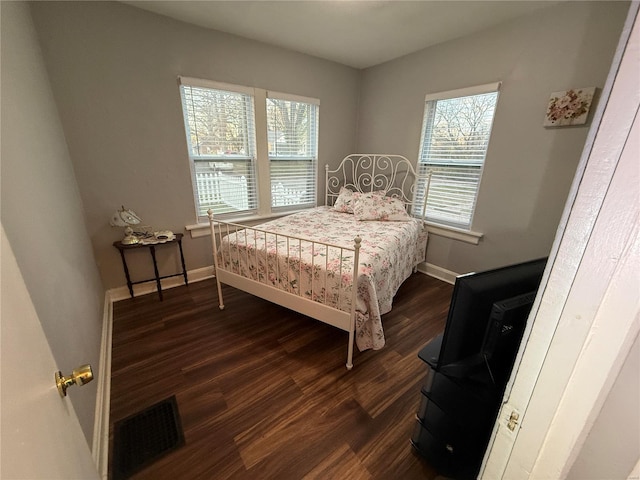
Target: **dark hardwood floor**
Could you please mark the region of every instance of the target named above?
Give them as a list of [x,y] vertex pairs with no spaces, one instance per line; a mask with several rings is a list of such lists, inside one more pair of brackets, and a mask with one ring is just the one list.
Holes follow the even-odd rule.
[[132,477],[138,479],[436,479],[437,473],[409,444],[426,369],[417,356],[418,349],[443,330],[453,286],[417,272],[403,284],[395,298],[393,311],[382,317],[387,346],[377,351],[354,352],[354,370],[346,371],[347,333],[228,287],[223,287],[225,310],[219,311],[215,281],[208,280],[164,291],[164,302],[152,294],[116,302],[114,306],[110,426],[112,438],[114,423],[175,393],[185,435],[185,445],[160,459]]

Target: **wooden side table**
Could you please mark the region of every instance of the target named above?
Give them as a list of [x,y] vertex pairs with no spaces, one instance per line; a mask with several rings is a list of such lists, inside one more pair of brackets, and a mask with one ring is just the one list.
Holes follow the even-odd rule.
[[[133,285],[154,281],[156,282],[158,294],[161,301],[163,300],[161,281],[163,279],[181,275],[184,277],[185,285],[188,285],[188,281],[181,240],[182,241],[183,234],[177,233],[174,239],[159,243],[150,243],[144,244],[140,243],[131,245],[125,245],[118,241],[113,242],[113,246],[120,252],[127,284],[131,297],[134,298]],[[147,247],[150,252],[153,262],[155,278],[136,281],[132,283],[124,252],[127,250],[138,249]],[[182,270],[182,272],[174,274],[161,276],[159,274],[156,257],[156,247],[164,245],[170,245],[177,244],[179,248]]]

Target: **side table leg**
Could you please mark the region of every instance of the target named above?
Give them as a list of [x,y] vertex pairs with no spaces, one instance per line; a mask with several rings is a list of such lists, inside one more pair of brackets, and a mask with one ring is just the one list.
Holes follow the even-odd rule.
[[181,241],[181,237],[178,241],[178,244],[180,253],[182,269],[183,274],[185,282],[185,285],[188,285],[188,281],[186,268],[184,259],[182,246]]
[[129,272],[125,257],[124,250],[119,248],[118,250],[119,250],[121,257],[125,274],[126,278],[127,285],[130,293],[130,295],[133,299],[134,295],[134,294]]
[[150,252],[152,257],[157,288],[160,300],[162,301],[163,297],[161,283],[158,269],[157,264],[155,252],[155,248],[152,244],[150,247]]

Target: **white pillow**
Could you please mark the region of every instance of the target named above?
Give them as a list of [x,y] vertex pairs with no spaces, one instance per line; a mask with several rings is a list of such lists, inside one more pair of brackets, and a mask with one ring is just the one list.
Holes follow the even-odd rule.
[[356,220],[405,221],[412,219],[407,212],[404,204],[400,199],[381,195],[373,193],[366,193],[361,195],[355,202],[353,209]]

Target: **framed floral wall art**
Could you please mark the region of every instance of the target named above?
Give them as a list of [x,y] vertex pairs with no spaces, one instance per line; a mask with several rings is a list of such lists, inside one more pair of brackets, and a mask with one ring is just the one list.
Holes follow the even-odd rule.
[[543,125],[546,126],[558,126],[581,125],[586,123],[588,115],[595,93],[595,87],[589,87],[585,88],[577,88],[559,92],[555,92],[551,94],[548,105]]

